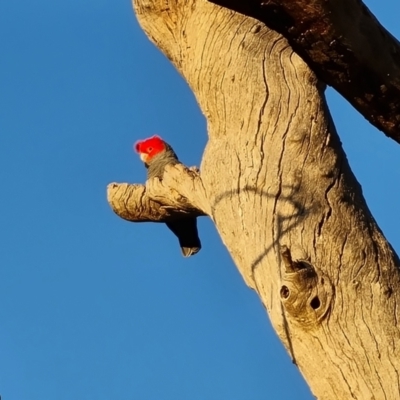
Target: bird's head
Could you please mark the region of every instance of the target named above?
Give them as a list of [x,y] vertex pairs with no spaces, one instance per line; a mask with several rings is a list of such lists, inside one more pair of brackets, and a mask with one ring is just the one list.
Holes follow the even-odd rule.
[[167,150],[167,145],[159,136],[155,135],[151,137],[137,142],[136,142],[134,146],[135,151],[138,153],[141,159],[145,164],[149,164],[154,157],[159,154]]

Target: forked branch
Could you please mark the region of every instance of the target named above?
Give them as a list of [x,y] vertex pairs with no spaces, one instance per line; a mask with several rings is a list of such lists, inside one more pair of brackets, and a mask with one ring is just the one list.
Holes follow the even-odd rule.
[[295,51],[303,58],[319,77],[323,81],[332,86],[344,97],[372,124],[400,144],[400,43],[378,21],[364,4],[358,0],[249,0],[207,0],[213,3],[226,7],[257,19],[286,37]]

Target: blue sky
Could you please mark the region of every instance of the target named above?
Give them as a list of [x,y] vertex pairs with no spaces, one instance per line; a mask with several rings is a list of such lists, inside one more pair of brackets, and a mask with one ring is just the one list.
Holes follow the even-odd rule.
[[[139,28],[128,0],[21,1],[0,2],[0,80],[0,173],[2,186],[0,250],[0,390],[3,400],[125,399],[152,400],[275,400],[312,400],[310,391],[278,340],[256,295],[245,286],[211,222],[205,218],[198,221],[204,249],[194,257],[183,260],[175,238],[161,225],[128,223],[115,216],[106,202],[106,185],[110,182],[144,182],[146,172],[131,147],[136,140],[157,133],[167,138],[185,164],[199,165],[207,137],[205,121],[187,85],[166,59],[147,39]],[[328,90],[329,104],[349,159],[377,221],[394,247],[399,250],[400,147],[373,128],[332,90]],[[380,20],[396,37],[400,37],[399,19],[400,3],[365,2]]]

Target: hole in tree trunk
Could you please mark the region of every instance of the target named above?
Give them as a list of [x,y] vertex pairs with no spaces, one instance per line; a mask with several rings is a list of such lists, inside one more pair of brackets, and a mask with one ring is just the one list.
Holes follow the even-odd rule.
[[290,291],[288,287],[284,285],[281,288],[280,292],[281,298],[286,299],[289,297],[290,293]]
[[317,295],[316,297],[314,297],[311,301],[310,306],[315,310],[319,308],[320,306],[320,301]]

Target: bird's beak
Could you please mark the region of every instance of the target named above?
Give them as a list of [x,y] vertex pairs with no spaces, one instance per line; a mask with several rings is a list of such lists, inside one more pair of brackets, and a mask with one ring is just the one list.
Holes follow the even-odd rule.
[[145,153],[140,153],[140,158],[142,161],[142,162],[146,163],[148,158],[148,155]]

